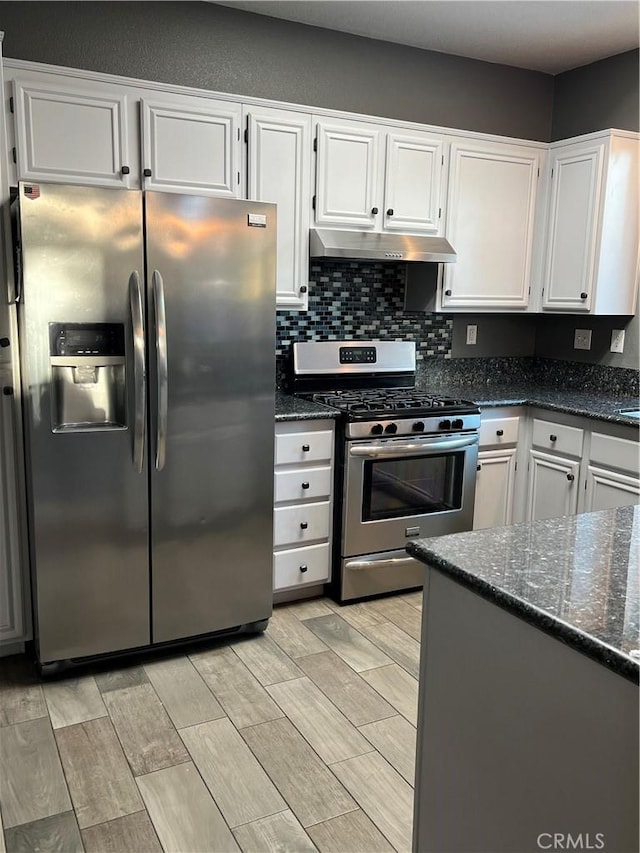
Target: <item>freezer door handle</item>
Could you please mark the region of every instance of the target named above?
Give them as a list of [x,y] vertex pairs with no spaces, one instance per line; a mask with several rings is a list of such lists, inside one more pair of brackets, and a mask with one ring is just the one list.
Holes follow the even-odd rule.
[[140,277],[138,271],[132,271],[129,281],[130,308],[133,334],[134,382],[134,398],[135,404],[133,454],[133,464],[136,471],[142,474],[144,459],[146,409],[146,379],[144,318]]
[[157,424],[155,465],[157,470],[161,471],[165,467],[168,405],[168,372],[167,349],[166,318],[163,280],[159,270],[154,270],[152,277],[152,283],[155,317],[156,352],[157,370]]

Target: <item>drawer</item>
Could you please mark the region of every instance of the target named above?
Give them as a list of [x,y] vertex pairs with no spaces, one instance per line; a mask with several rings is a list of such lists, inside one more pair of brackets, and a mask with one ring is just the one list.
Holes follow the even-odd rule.
[[593,432],[591,436],[591,446],[589,455],[590,461],[609,467],[615,468],[638,475],[640,468],[640,459],[639,455],[640,445],[634,441],[606,435]]
[[479,447],[492,446],[511,445],[517,443],[520,417],[490,418],[483,418],[481,420],[481,424],[479,432]]
[[274,546],[292,545],[303,544],[310,541],[328,538],[330,523],[330,501],[304,504],[289,507],[275,508],[274,513]]
[[314,463],[320,461],[329,461],[332,457],[333,433],[328,430],[275,434],[275,464],[295,464]]
[[328,466],[280,470],[275,472],[275,486],[274,491],[276,503],[292,501],[327,499],[331,492],[331,482],[332,468]]
[[584,433],[582,429],[546,421],[534,419],[532,441],[533,446],[549,451],[554,451],[561,454],[567,454],[578,457],[582,456],[583,439]]
[[281,551],[274,554],[274,590],[278,590],[315,582],[320,583],[328,581],[330,576],[330,559],[328,542],[315,545]]

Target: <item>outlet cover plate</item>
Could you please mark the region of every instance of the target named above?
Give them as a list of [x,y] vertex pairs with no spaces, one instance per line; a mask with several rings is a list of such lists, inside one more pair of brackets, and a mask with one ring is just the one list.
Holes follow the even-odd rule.
[[625,329],[619,330],[613,329],[611,335],[610,352],[615,353],[623,353],[624,351]]
[[477,345],[477,325],[473,324],[472,326],[471,324],[466,326],[466,345]]
[[574,349],[583,350],[591,350],[591,344],[592,330],[588,329],[575,329],[574,340]]

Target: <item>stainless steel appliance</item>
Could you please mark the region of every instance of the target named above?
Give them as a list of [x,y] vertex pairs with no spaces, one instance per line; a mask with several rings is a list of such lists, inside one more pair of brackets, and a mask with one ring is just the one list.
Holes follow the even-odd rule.
[[422,585],[423,567],[404,552],[407,539],[457,532],[472,528],[480,416],[476,404],[452,397],[432,395],[415,389],[415,343],[409,342],[373,341],[345,342],[295,343],[293,349],[293,390],[342,412],[342,434],[335,494],[341,496],[341,504],[336,510],[336,544],[333,591],[339,602]]
[[275,316],[275,205],[196,196],[48,184],[19,185],[18,238],[22,285],[19,312],[29,495],[29,522],[37,653],[44,671],[58,669],[62,662],[227,631],[264,629],[272,603],[272,524]]

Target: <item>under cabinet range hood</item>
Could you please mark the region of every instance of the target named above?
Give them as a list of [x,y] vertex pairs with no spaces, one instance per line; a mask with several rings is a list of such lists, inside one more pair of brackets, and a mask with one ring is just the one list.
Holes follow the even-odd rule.
[[431,262],[439,263],[456,261],[456,252],[444,237],[325,229],[310,229],[310,257],[315,258],[337,258],[378,261]]

